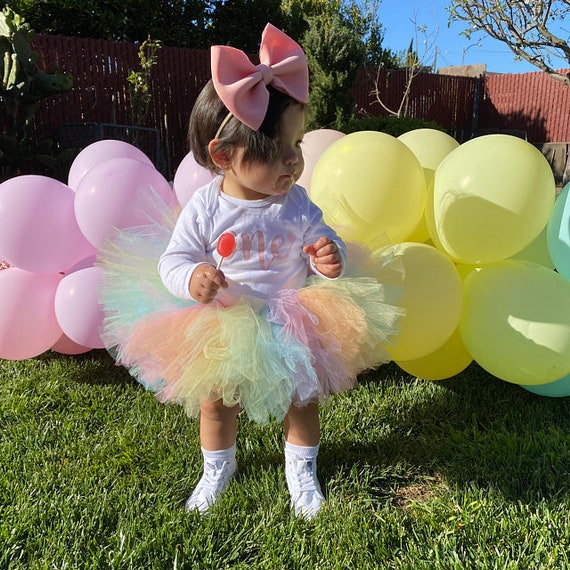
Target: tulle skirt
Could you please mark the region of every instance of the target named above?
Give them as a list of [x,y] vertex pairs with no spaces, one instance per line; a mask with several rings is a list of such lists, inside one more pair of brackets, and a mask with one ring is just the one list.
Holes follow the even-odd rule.
[[[156,269],[158,258],[166,247],[178,212],[174,209],[148,225],[116,231],[99,253],[98,264],[103,270],[100,300],[105,315],[103,341],[119,364],[126,366],[132,375],[163,402],[175,402],[183,405],[190,416],[198,415],[201,400],[222,400],[226,406],[240,405],[252,420],[263,424],[273,418],[281,421],[292,404],[298,406],[323,401],[332,394],[342,392],[353,387],[360,372],[391,360],[386,350],[398,331],[398,321],[403,313],[397,302],[400,292],[394,278],[400,272],[397,259],[376,257],[374,277],[364,276],[362,268],[352,267],[351,275],[358,275],[328,281],[313,275],[300,290],[284,290],[268,301],[245,297],[232,306],[226,307],[216,302],[205,305],[173,298],[163,286]],[[383,283],[382,274],[389,276],[388,283]]]

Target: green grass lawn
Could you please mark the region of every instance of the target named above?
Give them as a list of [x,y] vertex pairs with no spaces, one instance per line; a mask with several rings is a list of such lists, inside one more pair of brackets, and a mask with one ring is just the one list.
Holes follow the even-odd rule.
[[290,512],[283,468],[281,426],[275,423],[262,427],[242,419],[238,447],[239,475],[207,518],[184,512],[183,505],[201,473],[197,420],[188,420],[180,407],[160,404],[103,351],[93,351],[77,358],[48,353],[27,362],[0,361],[0,569],[9,569],[311,569],[372,568],[391,569],[565,569],[570,567],[570,398],[545,398],[491,377],[475,364],[450,381],[430,382],[413,378],[391,364],[361,377],[358,389],[334,398],[321,412],[323,432],[318,472],[329,502],[314,522],[296,519]]

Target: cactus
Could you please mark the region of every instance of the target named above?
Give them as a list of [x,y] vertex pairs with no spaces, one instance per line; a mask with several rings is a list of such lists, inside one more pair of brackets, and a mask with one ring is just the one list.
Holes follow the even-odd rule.
[[3,103],[5,117],[4,122],[5,130],[0,136],[0,167],[3,167],[4,174],[11,174],[18,171],[24,162],[41,158],[32,144],[31,135],[33,117],[42,99],[72,89],[73,77],[69,74],[47,73],[38,67],[39,56],[32,48],[34,32],[26,21],[6,5],[0,14],[0,75],[2,82],[0,89],[0,99]]

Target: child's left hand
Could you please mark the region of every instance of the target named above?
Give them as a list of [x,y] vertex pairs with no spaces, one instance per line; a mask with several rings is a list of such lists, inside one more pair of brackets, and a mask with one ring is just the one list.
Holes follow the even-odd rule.
[[342,259],[338,248],[335,242],[326,237],[322,236],[314,244],[308,245],[303,248],[303,252],[311,257],[315,269],[324,276],[331,279],[339,277],[342,271]]

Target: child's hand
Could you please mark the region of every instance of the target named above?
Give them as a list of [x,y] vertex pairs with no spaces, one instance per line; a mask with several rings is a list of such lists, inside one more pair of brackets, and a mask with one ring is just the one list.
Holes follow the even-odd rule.
[[323,276],[332,279],[336,278],[342,273],[342,259],[338,248],[335,242],[326,237],[322,236],[314,244],[308,245],[303,248],[303,252],[311,257],[313,265]]
[[206,304],[211,303],[216,297],[219,288],[227,288],[228,284],[222,271],[209,264],[204,263],[198,266],[194,271],[190,280],[189,287],[189,291],[192,298],[198,302]]

